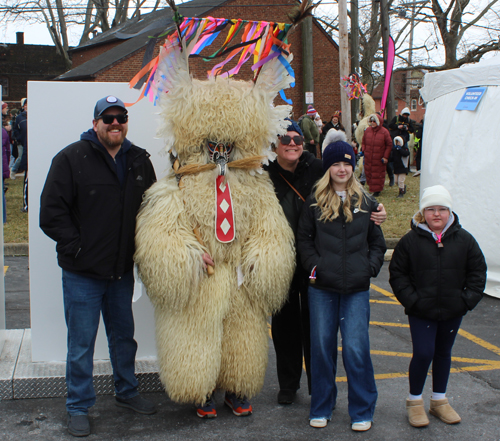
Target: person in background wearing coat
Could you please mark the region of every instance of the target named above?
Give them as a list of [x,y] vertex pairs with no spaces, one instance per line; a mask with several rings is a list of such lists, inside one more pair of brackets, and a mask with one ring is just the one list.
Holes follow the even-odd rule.
[[304,267],[310,275],[309,296],[311,352],[311,368],[312,390],[310,414],[310,426],[317,428],[325,428],[336,405],[337,391],[335,382],[337,358],[337,336],[339,328],[342,336],[342,356],[348,381],[348,405],[352,431],[366,431],[371,428],[377,397],[373,366],[371,361],[368,329],[370,313],[369,296],[370,278],[377,276],[383,263],[386,246],[381,228],[370,220],[370,213],[377,209],[378,203],[367,194],[354,175],[355,155],[351,146],[344,141],[337,141],[327,145],[323,152],[323,175],[306,201],[299,221],[298,238],[298,249]]
[[320,141],[323,146],[323,142],[326,136],[330,129],[334,129],[338,131],[340,130],[345,132],[345,128],[344,127],[341,123],[341,111],[337,110],[338,111],[335,111],[330,121],[324,125],[321,131],[320,136]]
[[318,158],[321,158],[320,148],[319,144],[320,140],[320,132],[317,127],[314,121],[315,116],[317,112],[312,106],[309,106],[306,115],[304,115],[300,123],[300,127],[302,131],[304,138],[305,144],[308,151]]
[[389,268],[391,286],[396,297],[403,306],[408,317],[413,348],[413,354],[409,368],[409,394],[406,405],[410,425],[417,427],[428,426],[429,420],[425,411],[422,395],[429,368],[432,361],[432,392],[429,412],[447,424],[457,424],[462,420],[449,403],[446,394],[451,364],[451,353],[463,316],[475,307],[482,298],[485,286],[487,266],[482,251],[473,236],[461,227],[458,217],[452,210],[452,199],[447,189],[440,184],[424,189],[420,203],[420,210],[414,216],[411,223],[411,231],[401,238],[394,251]]
[[392,140],[389,131],[383,125],[383,117],[377,114],[372,114],[369,118],[369,122],[370,126],[365,130],[362,141],[362,151],[364,155],[364,168],[367,184],[374,197],[379,196],[384,187],[386,168],[392,148]]
[[10,174],[11,179],[15,179],[15,175],[19,169],[25,171],[24,177],[23,194],[23,206],[21,209],[22,212],[28,212],[28,146],[27,139],[28,135],[27,124],[27,106],[28,108],[27,98],[23,98],[21,101],[22,112],[16,117],[12,133],[13,137],[16,139],[18,147],[18,158],[14,164]]
[[[297,256],[297,267],[290,288],[287,301],[280,311],[272,317],[272,335],[276,356],[277,373],[280,390],[277,398],[279,404],[285,405],[294,403],[296,393],[300,386],[300,382],[304,360],[308,379],[308,387],[310,392],[310,358],[309,313],[307,292],[308,286],[308,274],[303,268],[300,262],[300,256]],[[277,156],[276,160],[269,163],[265,168],[268,172],[273,183],[277,197],[296,238],[299,219],[305,199],[309,196],[316,181],[323,176],[322,161],[303,148],[303,141],[301,129],[296,122],[290,120],[286,135],[279,137],[276,150]],[[387,216],[383,205],[379,204],[377,211],[371,212],[371,219],[378,225],[385,221]]]
[[408,145],[401,137],[396,136],[393,141],[394,145],[393,146],[392,153],[394,169],[395,180],[398,185],[399,191],[397,198],[402,198],[406,194],[406,190],[405,179],[408,172],[409,166],[409,154],[410,156]]
[[1,135],[2,139],[2,172],[3,184],[2,188],[3,206],[3,222],[5,225],[7,218],[6,207],[5,190],[6,192],[5,180],[10,177],[9,163],[10,153],[10,139],[8,131],[10,128],[10,122],[7,118],[2,121],[2,131]]

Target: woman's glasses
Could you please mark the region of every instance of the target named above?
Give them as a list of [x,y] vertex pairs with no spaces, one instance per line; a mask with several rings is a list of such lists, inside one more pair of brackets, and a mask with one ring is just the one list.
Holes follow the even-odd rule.
[[304,138],[301,136],[297,135],[292,137],[287,135],[283,135],[285,136],[281,136],[280,139],[281,144],[285,145],[289,145],[293,138],[295,145],[302,145],[304,141]]
[[103,123],[107,125],[112,124],[115,119],[116,119],[119,124],[125,124],[128,120],[128,115],[126,114],[115,114],[117,115],[111,114],[101,115],[100,119],[102,119]]

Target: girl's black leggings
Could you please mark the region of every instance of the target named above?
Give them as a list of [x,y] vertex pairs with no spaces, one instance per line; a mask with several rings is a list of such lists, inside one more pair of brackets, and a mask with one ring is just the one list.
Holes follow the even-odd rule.
[[445,393],[447,386],[451,365],[451,356],[452,348],[462,320],[462,317],[455,318],[444,321],[438,321],[419,318],[412,316],[408,316],[413,347],[413,354],[409,369],[410,394],[414,395],[418,395],[422,394],[425,382],[430,365],[432,361],[433,392],[440,393]]

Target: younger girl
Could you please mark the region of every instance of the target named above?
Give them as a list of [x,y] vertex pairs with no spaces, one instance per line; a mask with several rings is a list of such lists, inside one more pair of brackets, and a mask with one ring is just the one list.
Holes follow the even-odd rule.
[[348,401],[353,431],[365,431],[371,428],[377,396],[373,367],[371,362],[368,331],[370,314],[369,299],[370,278],[376,276],[381,268],[386,247],[382,230],[370,220],[370,213],[376,210],[378,203],[365,193],[354,175],[355,157],[352,147],[343,140],[328,144],[323,153],[323,176],[316,185],[312,195],[306,199],[299,223],[298,236],[298,248],[304,268],[310,273],[309,299],[311,350],[311,394],[310,425],[317,428],[326,427],[336,403],[337,389],[335,383],[337,359],[337,335],[340,327],[342,338],[342,355],[348,381]]
[[432,394],[430,404],[430,413],[448,424],[460,423],[461,419],[448,402],[446,391],[451,365],[451,351],[462,320],[462,316],[475,307],[482,297],[486,281],[486,263],[480,248],[473,236],[461,227],[457,215],[451,211],[452,200],[448,191],[441,184],[424,189],[420,205],[420,211],[414,215],[410,232],[403,237],[395,248],[389,268],[391,285],[395,295],[403,306],[408,317],[413,347],[413,355],[409,368],[410,394],[406,402],[406,406],[410,424],[415,427],[427,426],[429,421],[424,409],[422,394],[429,367],[432,361]]
[[398,185],[399,189],[399,193],[398,198],[402,198],[406,194],[406,190],[405,179],[408,172],[409,160],[409,155],[410,155],[407,143],[400,136],[396,136],[393,141],[392,158],[393,156],[394,175],[395,181]]

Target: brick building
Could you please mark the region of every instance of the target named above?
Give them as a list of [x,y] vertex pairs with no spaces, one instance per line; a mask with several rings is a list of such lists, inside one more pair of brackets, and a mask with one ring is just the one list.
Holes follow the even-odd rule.
[[[412,70],[409,75],[406,71],[394,72],[392,79],[394,87],[394,107],[395,115],[399,115],[403,108],[407,107],[411,110],[410,118],[418,122],[422,120],[425,114],[425,104],[420,95],[419,90],[423,85],[423,79],[425,72],[421,70]],[[377,85],[373,91],[372,96],[375,101],[377,111],[380,110],[380,104],[384,87],[383,81]],[[407,97],[407,83],[409,87],[409,97]]]
[[[159,39],[155,44],[148,47],[149,37],[160,34],[173,25],[171,8],[166,8],[129,21],[118,27],[99,35],[82,45],[71,50],[73,68],[56,79],[64,81],[127,82],[141,69],[145,52],[150,51],[156,56],[163,41]],[[339,57],[338,46],[319,24],[313,18],[313,71],[315,107],[324,119],[329,119],[333,111],[340,108],[340,92]],[[205,17],[209,16],[234,19],[275,21],[289,23],[287,15],[299,3],[294,0],[222,0],[194,0],[179,5],[179,11],[183,16]],[[288,37],[294,57],[292,64],[295,73],[296,87],[285,91],[287,97],[292,99],[294,104],[294,118],[298,118],[303,112],[305,95],[302,86],[302,50],[301,25]],[[196,59],[190,59],[190,69],[195,78],[206,78],[206,72],[215,64],[221,61],[221,57],[211,63]],[[244,65],[237,78],[242,79],[250,79],[253,73],[250,69],[251,61]],[[209,50],[220,47],[225,36],[220,35]],[[280,104],[282,100],[278,97],[275,103]],[[233,67],[229,62],[226,66]]]
[[56,52],[55,46],[41,45],[24,45],[24,34],[21,32],[17,32],[17,44],[0,44],[0,84],[2,87],[2,100],[8,103],[11,109],[20,107],[20,100],[27,95],[27,82],[33,80],[44,81],[51,80],[67,70],[63,57]]

